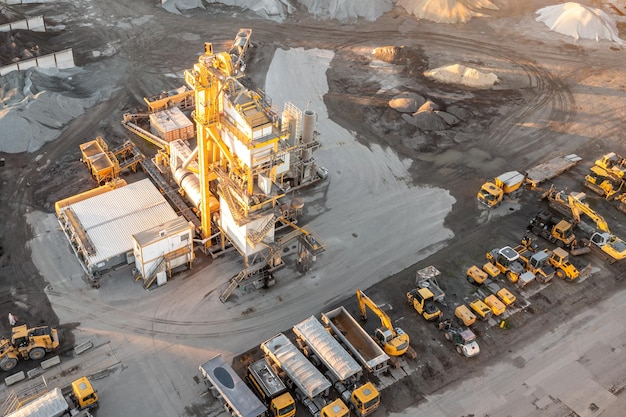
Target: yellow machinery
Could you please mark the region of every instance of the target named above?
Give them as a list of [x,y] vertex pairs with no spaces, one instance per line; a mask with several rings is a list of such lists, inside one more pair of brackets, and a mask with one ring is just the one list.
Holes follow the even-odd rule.
[[428,288],[417,288],[407,292],[407,300],[420,315],[429,321],[436,319],[442,316],[441,310],[435,305],[433,292]]
[[620,156],[613,152],[601,156],[603,157],[595,161],[595,165],[605,169],[613,175],[618,178],[622,178],[626,177],[626,159]]
[[610,171],[598,165],[595,165],[590,168],[590,173],[586,175],[583,184],[588,188],[609,200],[615,199],[623,189],[625,181],[624,181],[623,177],[617,177]]
[[356,293],[359,304],[362,319],[367,320],[367,307],[378,316],[381,321],[382,326],[376,329],[374,338],[383,348],[386,353],[391,356],[400,356],[408,352],[410,340],[408,335],[401,328],[393,327],[391,320],[387,314],[383,311],[368,297],[360,290],[357,290]]
[[521,172],[513,171],[504,173],[497,177],[492,181],[487,182],[482,185],[477,195],[477,199],[488,207],[491,208],[497,207],[502,201],[505,195],[512,195],[520,190],[525,181],[525,177]]
[[549,259],[549,261],[556,270],[556,276],[562,279],[569,281],[573,281],[580,276],[580,271],[569,260],[569,253],[561,248],[556,248]]
[[119,147],[114,149],[109,149],[108,145],[102,137],[99,136],[94,140],[84,143],[80,145],[81,155],[82,160],[90,170],[92,175],[100,186],[115,179],[123,171],[127,169],[135,172],[137,167],[144,157],[129,140]]
[[59,340],[57,330],[48,326],[29,328],[25,325],[12,327],[12,335],[11,339],[4,339],[0,341],[0,369],[4,371],[9,371],[17,365],[19,359],[26,359],[39,360],[43,358],[47,352],[51,351],[59,346]]
[[262,358],[248,366],[246,377],[258,395],[268,407],[272,417],[293,417],[296,413],[296,406],[295,401],[292,396],[288,391],[286,386],[269,364],[266,358]]

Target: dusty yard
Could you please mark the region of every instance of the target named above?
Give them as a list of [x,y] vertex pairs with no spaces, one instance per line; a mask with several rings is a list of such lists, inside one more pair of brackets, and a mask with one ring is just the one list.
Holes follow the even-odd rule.
[[[24,216],[33,212],[53,213],[55,201],[96,186],[81,162],[78,145],[100,134],[115,144],[130,136],[120,124],[123,113],[142,110],[143,97],[180,86],[180,72],[191,65],[207,40],[224,46],[241,26],[253,28],[251,53],[246,75],[262,89],[276,49],[316,48],[335,52],[327,72],[328,93],[322,98],[331,120],[352,133],[360,144],[390,150],[409,165],[409,186],[430,186],[446,190],[456,200],[444,224],[455,236],[441,245],[414,254],[416,264],[375,284],[367,293],[375,300],[393,306],[390,315],[410,334],[418,354],[419,370],[383,391],[383,406],[376,415],[398,412],[462,379],[481,372],[482,367],[519,347],[530,344],[559,323],[625,287],[623,264],[608,265],[589,254],[581,261],[595,265],[595,273],[582,283],[573,284],[557,281],[537,293],[524,293],[531,305],[511,318],[507,330],[481,324],[477,327],[482,353],[470,362],[456,354],[432,325],[419,318],[406,303],[406,293],[414,284],[415,270],[431,264],[443,271],[439,281],[447,295],[446,316],[452,316],[452,306],[477,290],[465,280],[464,271],[470,264],[483,264],[485,252],[499,246],[517,244],[529,220],[544,203],[537,202],[538,192],[526,191],[517,203],[508,203],[491,213],[478,204],[475,197],[481,183],[507,170],[525,170],[554,156],[575,153],[584,158],[580,164],[554,181],[557,188],[580,191],[582,179],[595,159],[610,151],[626,156],[623,137],[626,115],[626,57],[622,48],[606,41],[574,40],[550,31],[533,19],[533,12],[551,1],[494,1],[501,9],[464,24],[445,25],[415,19],[396,8],[375,21],[342,22],[312,18],[302,10],[283,23],[275,23],[231,7],[212,5],[179,15],[166,12],[151,1],[128,2],[110,0],[97,2],[81,1],[59,4],[47,3],[2,8],[4,21],[43,14],[55,32],[35,39],[43,51],[73,47],[80,71],[71,81],[50,77],[59,92],[68,87],[76,97],[98,96],[95,104],[62,126],[60,136],[33,152],[0,153],[6,164],[0,168],[0,318],[0,334],[9,335],[8,312],[31,325],[45,324],[60,325],[65,353],[74,345],[73,330],[94,313],[77,310],[75,320],[60,320],[44,291],[48,283],[33,263],[29,243],[34,234]],[[423,131],[408,123],[388,103],[398,92],[414,92],[461,116],[459,123],[445,130]],[[462,63],[498,73],[501,81],[491,89],[470,89],[436,82],[423,76],[424,70],[452,63]],[[625,214],[617,211],[614,205],[588,192],[589,203],[606,217],[616,235],[626,237]],[[195,404],[171,404],[177,415],[203,415],[205,397]],[[326,310],[341,304],[358,316],[355,297],[345,300],[320,300]],[[375,57],[370,51],[383,46],[400,47],[393,57]],[[378,228],[391,221],[382,211]],[[620,36],[626,39],[626,24],[619,23]],[[330,175],[341,173],[342,166],[331,166]],[[601,1],[582,2],[599,8]],[[384,241],[377,244],[382,248],[394,246]],[[32,49],[22,33],[20,42]],[[321,309],[308,311],[308,315],[321,313]],[[243,346],[255,344],[248,339]]]

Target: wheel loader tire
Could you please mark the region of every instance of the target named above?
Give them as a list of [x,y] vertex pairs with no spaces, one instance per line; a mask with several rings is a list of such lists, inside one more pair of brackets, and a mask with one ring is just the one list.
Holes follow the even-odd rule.
[[5,372],[8,371],[12,370],[16,366],[18,362],[17,359],[13,358],[6,357],[1,360],[0,361],[0,369]]
[[560,248],[563,248],[564,247],[564,243],[560,240],[557,240],[556,242],[556,246]]
[[445,338],[450,341],[451,340],[451,336],[450,333],[446,332],[445,334]]
[[565,279],[566,278],[566,274],[564,270],[560,268],[556,271],[556,273],[557,277],[561,279]]
[[44,348],[40,347],[37,347],[30,350],[28,355],[31,360],[38,360],[42,359],[45,355],[46,353]]

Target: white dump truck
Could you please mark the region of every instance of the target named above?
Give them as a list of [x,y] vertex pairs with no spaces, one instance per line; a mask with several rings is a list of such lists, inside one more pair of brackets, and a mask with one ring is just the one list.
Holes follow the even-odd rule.
[[362,368],[356,361],[344,348],[326,329],[314,315],[297,324],[293,328],[299,346],[307,357],[316,365],[323,365],[327,375],[335,388],[340,394],[344,402],[359,416],[367,416],[376,410],[380,404],[380,395],[377,389],[371,383],[361,384],[359,382],[363,374]]
[[359,324],[355,318],[342,306],[341,306],[321,315],[321,320],[353,355],[362,366],[374,375],[378,375],[388,370],[390,358]]
[[199,369],[204,381],[213,397],[220,401],[226,410],[235,417],[265,417],[267,414],[267,408],[248,386],[235,372],[230,365],[225,362],[222,356],[218,354],[211,359],[200,366]]
[[[280,333],[261,344],[261,349],[274,365],[280,369],[279,375],[283,378],[285,383],[292,389],[298,399],[314,417],[337,415],[327,398],[332,384],[298,349],[285,334]],[[349,411],[345,404],[341,403],[342,407],[336,407]]]
[[59,417],[63,416],[86,417],[91,417],[90,410],[98,408],[98,396],[92,385],[88,378],[82,377],[72,382],[69,386],[61,388],[55,388],[31,401],[5,417]]

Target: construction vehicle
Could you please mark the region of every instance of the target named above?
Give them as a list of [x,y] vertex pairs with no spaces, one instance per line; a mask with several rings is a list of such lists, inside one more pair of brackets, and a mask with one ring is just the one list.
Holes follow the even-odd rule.
[[497,297],[508,307],[508,306],[512,306],[516,301],[516,296],[512,294],[509,290],[505,288],[502,288],[496,292]]
[[398,327],[394,327],[388,315],[376,304],[360,290],[356,290],[362,320],[367,320],[367,307],[376,314],[381,321],[382,326],[376,329],[374,340],[379,343],[385,352],[390,356],[395,357],[406,354],[413,359],[417,356],[415,352],[410,346],[410,339],[408,334]]
[[407,299],[410,305],[423,317],[429,322],[442,316],[442,311],[434,304],[434,296],[429,288],[418,288],[407,292]]
[[56,417],[68,415],[80,417],[81,416],[92,416],[88,411],[99,408],[98,396],[91,383],[87,377],[81,377],[65,387],[53,389],[31,401],[6,416],[7,417]]
[[296,413],[296,408],[295,401],[289,392],[286,386],[273,369],[265,357],[259,360],[254,362],[247,367],[246,377],[250,384],[264,403],[268,407],[271,417],[293,417]]
[[605,232],[595,232],[590,236],[589,243],[590,247],[594,250],[599,249],[608,261],[612,263],[626,258],[626,242],[611,233]]
[[525,264],[526,270],[531,272],[535,275],[535,279],[539,282],[544,284],[550,281],[555,276],[555,270],[549,261],[551,253],[546,249],[536,252],[525,251],[520,254],[520,258]]
[[556,269],[555,273],[558,278],[563,279],[569,281],[573,281],[579,277],[580,273],[578,269],[569,259],[569,253],[561,248],[555,248],[551,255],[549,259],[550,264]]
[[499,277],[501,273],[500,269],[496,266],[490,262],[486,262],[483,266],[482,269],[491,279],[495,279]]
[[623,177],[617,177],[605,168],[595,165],[590,168],[590,172],[585,177],[583,184],[586,187],[592,190],[592,191],[608,200],[615,199],[623,189],[625,181]]
[[390,358],[382,349],[367,333],[358,323],[356,319],[342,306],[321,315],[321,320],[334,335],[343,345],[357,360],[362,366],[374,375],[378,375],[388,369]]
[[368,416],[380,406],[380,395],[377,389],[370,383],[358,385],[363,373],[362,367],[356,361],[326,329],[323,324],[314,316],[312,316],[292,327],[297,339],[297,344],[305,355],[316,365],[321,364],[326,371],[325,375],[327,376],[345,403],[360,417]]
[[[329,403],[328,397],[332,384],[304,355],[283,333],[279,333],[273,337],[262,343],[260,347],[270,361],[285,384],[290,388],[297,398],[314,417],[322,415],[330,417],[343,417],[349,415],[349,409],[340,399],[343,407],[336,407]],[[337,411],[344,414],[336,414]]]
[[455,317],[461,321],[464,325],[469,327],[475,323],[477,318],[475,314],[465,305],[461,304],[455,308]]
[[40,360],[48,353],[59,346],[59,340],[57,330],[48,326],[44,326],[29,328],[25,325],[12,327],[12,335],[11,339],[4,339],[0,340],[0,368],[4,371],[11,371],[17,364],[19,359],[25,359]]
[[581,213],[586,215],[595,222],[598,231],[592,233],[591,237],[583,242],[583,244],[599,254],[609,262],[614,262],[626,258],[626,243],[621,239],[611,233],[608,224],[604,218],[593,210],[585,201],[586,195],[582,192],[566,194],[563,191],[550,193],[548,197],[550,206],[564,214],[572,217],[574,224],[578,225],[581,221]]
[[613,175],[618,178],[622,178],[626,177],[626,159],[620,156],[613,152],[601,156],[601,158],[595,161],[595,165],[605,169]]
[[513,198],[521,193],[525,178],[523,174],[517,171],[510,171],[502,174],[497,177],[492,181],[488,181],[482,185],[477,195],[478,202],[479,201],[490,208],[494,208],[500,205],[505,195]]
[[509,171],[482,185],[478,193],[477,197],[480,202],[491,208],[499,206],[505,196],[514,198],[522,192],[524,185],[532,189],[536,188],[540,184],[549,179],[554,178],[577,164],[582,159],[573,153],[562,157],[556,157],[544,163],[542,163],[530,169],[523,174],[517,171]]
[[473,265],[466,270],[466,275],[467,279],[470,284],[476,284],[480,285],[484,283],[489,277],[489,276],[486,272],[479,268],[475,265]]
[[492,309],[493,315],[498,316],[502,314],[506,311],[506,307],[496,295],[492,294],[491,294],[485,298],[484,303],[490,308]]
[[469,303],[470,308],[475,312],[477,316],[484,320],[488,320],[493,314],[491,308],[484,303],[481,299],[475,299]]
[[481,351],[476,340],[476,335],[469,329],[458,328],[453,326],[450,319],[439,322],[438,327],[444,333],[445,338],[454,344],[458,353],[463,355],[468,358],[476,356]]
[[576,248],[578,244],[576,237],[573,231],[573,224],[564,219],[556,219],[553,214],[546,210],[542,210],[531,220],[527,229],[535,235],[545,239],[559,247]]
[[486,259],[500,270],[501,274],[502,272],[510,282],[517,283],[520,277],[524,272],[525,268],[524,265],[520,259],[519,253],[509,246],[507,246],[500,248],[496,248],[486,253]]

